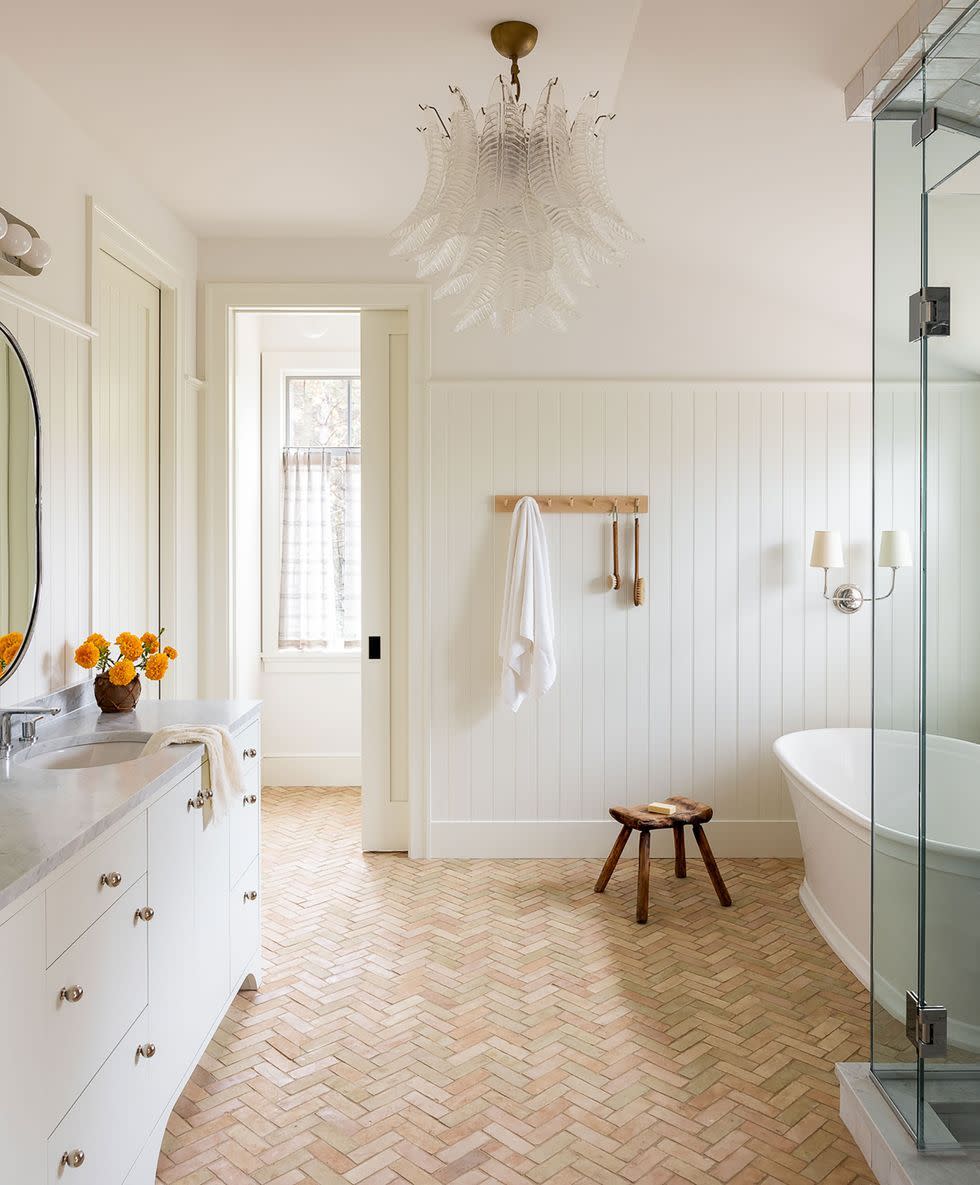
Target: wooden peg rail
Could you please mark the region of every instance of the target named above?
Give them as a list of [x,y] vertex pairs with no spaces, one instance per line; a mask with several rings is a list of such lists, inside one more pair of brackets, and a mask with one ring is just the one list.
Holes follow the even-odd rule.
[[[644,514],[648,512],[648,495],[575,495],[533,495],[542,513],[594,513],[609,514],[615,510],[624,515],[638,512]],[[512,512],[518,500],[525,495],[519,494],[504,495],[500,494],[494,496],[495,511],[500,512]]]

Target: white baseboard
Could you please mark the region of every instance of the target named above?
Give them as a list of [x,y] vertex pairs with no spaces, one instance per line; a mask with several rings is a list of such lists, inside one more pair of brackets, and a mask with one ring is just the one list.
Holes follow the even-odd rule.
[[308,754],[294,755],[264,754],[262,760],[262,776],[264,785],[279,786],[359,786],[361,782],[361,758],[359,754]]
[[[432,821],[429,833],[429,855],[434,858],[597,858],[608,854],[619,829],[614,821],[533,821]],[[720,820],[711,820],[705,829],[715,854],[722,857],[769,857],[800,858],[801,849],[797,824],[791,820]],[[652,835],[651,854],[662,859],[673,854],[673,839],[666,829]],[[635,857],[637,840],[634,834],[625,853],[626,857]],[[690,835],[688,841],[689,859],[697,859],[697,850]]]

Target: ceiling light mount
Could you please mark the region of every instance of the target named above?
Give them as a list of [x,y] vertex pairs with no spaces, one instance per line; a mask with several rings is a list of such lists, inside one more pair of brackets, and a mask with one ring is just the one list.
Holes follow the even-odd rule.
[[491,41],[496,51],[511,62],[511,83],[515,88],[515,97],[519,102],[521,91],[518,62],[535,48],[538,36],[538,29],[532,24],[516,19],[497,23],[490,31]]

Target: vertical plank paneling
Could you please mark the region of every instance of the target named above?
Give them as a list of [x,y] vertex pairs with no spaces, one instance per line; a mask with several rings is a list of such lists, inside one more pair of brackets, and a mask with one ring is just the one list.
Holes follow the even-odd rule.
[[469,652],[470,676],[470,698],[472,707],[471,782],[471,818],[488,819],[492,817],[493,742],[492,737],[492,680],[496,665],[493,658],[496,647],[487,645],[488,636],[496,637],[492,625],[493,581],[493,524],[486,510],[486,490],[492,487],[493,458],[492,435],[492,402],[476,393],[470,393],[470,447],[468,451],[470,467],[469,487],[467,491],[469,555],[461,558],[470,575],[461,611],[466,611],[458,626],[464,631]]
[[[432,403],[432,609],[439,628],[433,634],[432,812],[435,820],[602,820],[609,803],[688,791],[713,802],[718,819],[787,819],[793,814],[770,749],[776,736],[795,729],[867,723],[871,657],[869,612],[848,621],[821,598],[822,573],[807,566],[813,529],[836,528],[844,536],[849,576],[867,589],[872,559],[870,396],[866,388],[666,383],[436,383]],[[495,492],[586,493],[604,491],[649,493],[650,513],[642,520],[646,604],[638,609],[632,602],[632,522],[622,521],[624,589],[609,592],[610,524],[602,515],[546,515],[558,631],[559,677],[553,692],[514,715],[500,705],[496,646],[510,516],[491,512]],[[878,478],[895,500],[893,525],[914,531],[914,447],[892,454]],[[882,612],[896,616],[896,638],[914,630],[912,579]],[[947,504],[963,500],[978,478],[957,462],[938,495]],[[897,435],[915,436],[914,402],[896,404]],[[954,661],[950,638],[965,634],[960,614],[939,637],[947,667]],[[958,428],[942,434],[944,452],[971,432],[961,401]],[[906,708],[915,677],[895,672]],[[966,555],[950,579],[960,589],[968,580]],[[962,541],[964,526],[957,521],[947,528]]]
[[[611,569],[609,523],[600,516],[585,516],[583,520],[583,569],[576,579],[581,581],[583,590],[581,623],[582,683],[582,715],[580,721],[580,759],[582,770],[582,818],[601,818],[605,808],[605,782],[604,683],[602,677],[605,652],[604,618],[606,599],[612,595],[606,587],[606,578]],[[582,492],[602,492],[604,488],[604,429],[603,400],[600,393],[591,390],[582,397]],[[559,680],[563,677],[559,667]]]
[[728,818],[737,817],[738,807],[737,781],[738,739],[737,699],[734,690],[738,685],[738,585],[739,545],[738,526],[739,398],[737,392],[725,390],[718,393],[715,460],[716,475],[715,598],[716,633],[715,660],[715,735],[714,740],[716,775],[715,801],[718,814]]
[[[652,783],[650,773],[650,731],[648,727],[637,727],[637,721],[647,722],[650,718],[650,596],[660,596],[660,589],[652,589],[650,515],[640,517],[640,565],[637,574],[645,580],[646,603],[641,607],[630,607],[626,615],[627,633],[626,689],[628,710],[627,765],[626,772],[629,802],[639,802],[654,796],[658,792]],[[648,494],[650,486],[650,400],[645,392],[631,389],[627,396],[627,418],[629,428],[624,490]],[[629,569],[631,580],[634,572],[631,563]]]
[[[494,752],[492,775],[492,818],[498,820],[515,819],[516,787],[516,722],[513,713],[499,705],[499,661],[495,656],[494,665],[495,710],[492,723],[492,736]],[[487,395],[492,404],[492,464],[493,486],[491,491],[518,492],[515,439],[518,396],[512,387],[503,385]],[[510,515],[492,515],[494,522],[494,618],[491,624],[491,642],[496,656],[510,524]]]
[[[560,616],[558,626],[558,656],[562,674],[556,689],[559,699],[559,763],[560,789],[556,818],[582,819],[583,802],[582,722],[584,715],[583,693],[586,674],[584,666],[583,623],[584,605],[594,596],[589,580],[589,566],[594,568],[597,560],[589,538],[586,542],[587,516],[558,515],[560,546],[557,566],[553,565],[552,576],[555,588],[560,590]],[[583,396],[580,390],[572,389],[561,399],[560,492],[574,494],[584,489]]]

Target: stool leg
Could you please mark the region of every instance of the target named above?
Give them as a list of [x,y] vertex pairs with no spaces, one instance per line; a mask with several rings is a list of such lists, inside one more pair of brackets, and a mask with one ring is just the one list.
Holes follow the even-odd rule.
[[632,829],[628,826],[624,825],[613,846],[593,890],[597,893],[603,893],[616,867],[629,838]]
[[637,892],[637,922],[643,924],[647,923],[649,904],[650,859],[650,830],[641,830],[639,838],[639,854]]
[[700,824],[694,822],[693,827],[694,835],[707,871],[721,905],[726,907],[731,906],[732,900],[719,870],[706,836]]
[[686,867],[686,857],[684,833],[684,826],[675,826],[672,828],[673,832],[675,855],[675,876],[678,878],[685,878],[687,874]]

